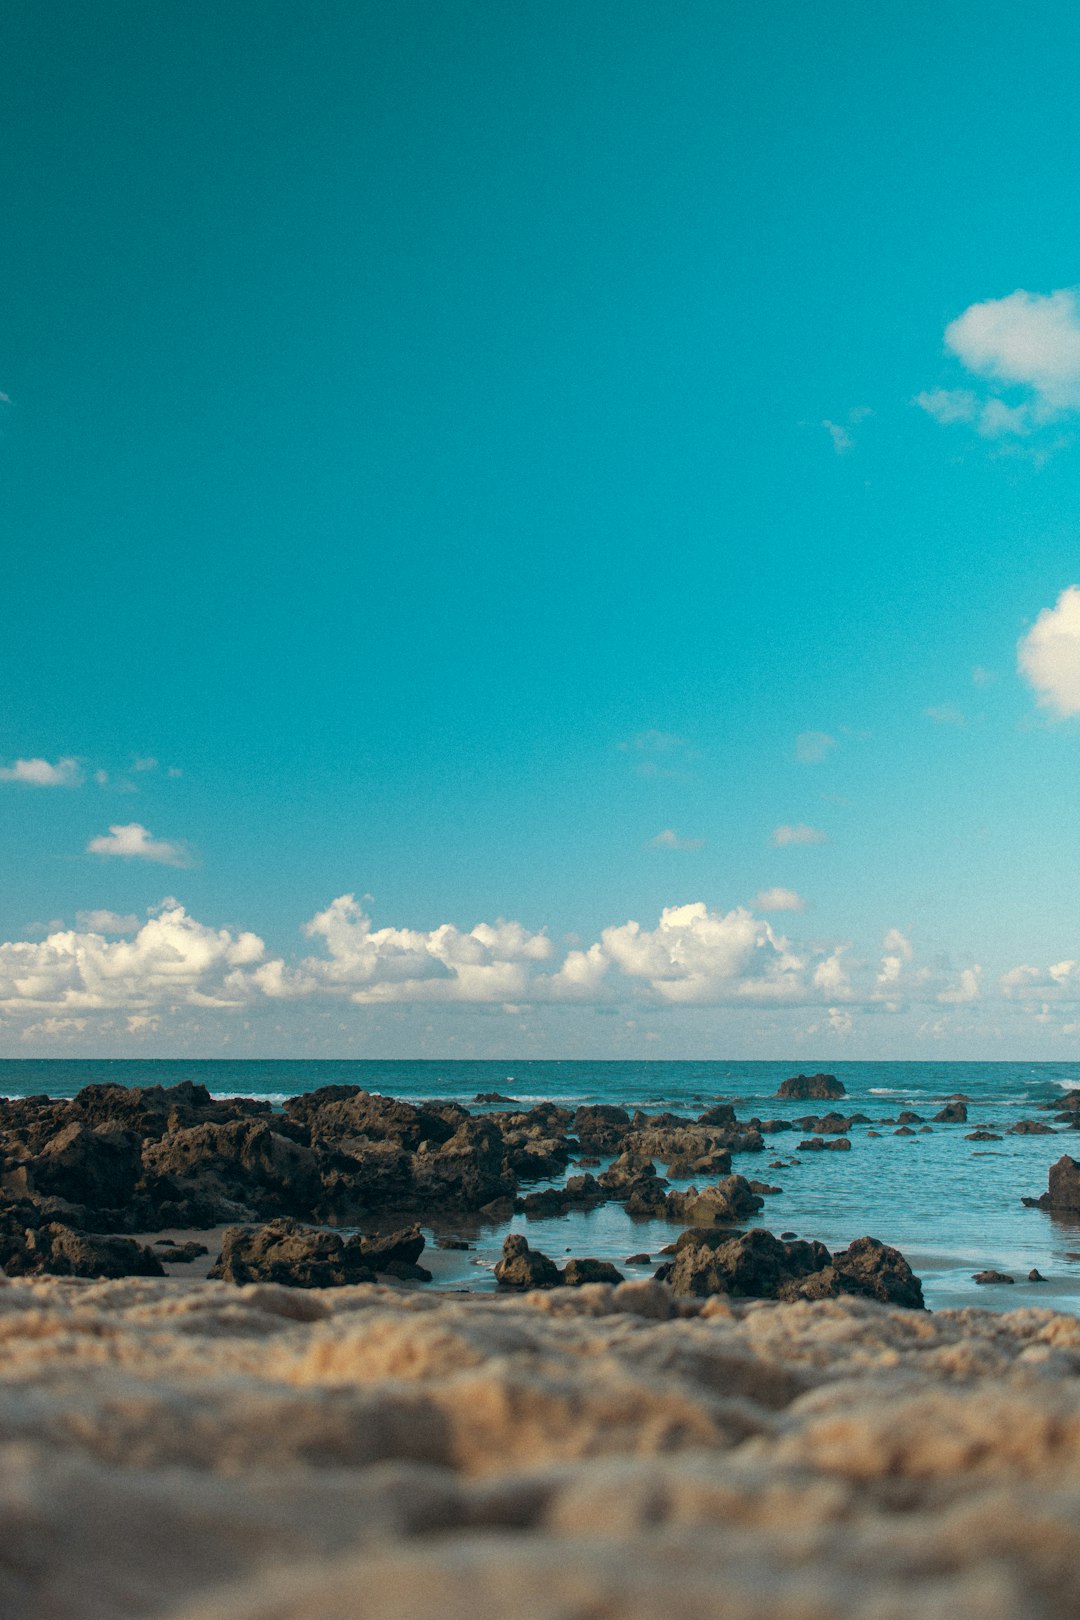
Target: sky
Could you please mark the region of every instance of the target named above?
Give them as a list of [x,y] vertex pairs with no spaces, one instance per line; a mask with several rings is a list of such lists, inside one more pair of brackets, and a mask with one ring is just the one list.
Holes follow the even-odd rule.
[[193,0],[168,8],[137,0],[10,0],[0,15],[0,197],[0,1056],[1065,1058],[1080,1051],[1080,31],[1076,7],[912,0],[907,6],[534,0]]

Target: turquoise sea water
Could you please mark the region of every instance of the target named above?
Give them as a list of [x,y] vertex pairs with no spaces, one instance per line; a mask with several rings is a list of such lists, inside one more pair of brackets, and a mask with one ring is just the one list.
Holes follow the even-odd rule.
[[[735,1101],[739,1117],[788,1118],[834,1109],[867,1114],[875,1124],[852,1127],[852,1152],[796,1154],[797,1131],[767,1137],[765,1153],[736,1156],[736,1172],[781,1186],[784,1192],[768,1199],[757,1221],[776,1232],[791,1230],[836,1248],[865,1233],[900,1247],[921,1277],[931,1306],[970,1304],[997,1309],[1034,1305],[1080,1311],[1080,1226],[1021,1206],[1021,1197],[1045,1191],[1048,1166],[1065,1152],[1080,1159],[1080,1133],[1059,1126],[1051,1136],[1008,1135],[1005,1128],[1021,1118],[1051,1119],[1039,1106],[1080,1087],[1080,1063],[934,1063],[652,1062],[188,1060],[0,1060],[0,1094],[69,1096],[91,1081],[138,1085],[196,1080],[218,1096],[243,1095],[272,1101],[331,1083],[350,1083],[406,1099],[449,1098],[472,1104],[476,1092],[497,1091],[521,1101],[602,1102],[695,1115],[715,1100]],[[531,1243],[561,1260],[567,1252],[619,1261],[637,1251],[657,1252],[677,1236],[678,1226],[652,1220],[631,1221],[616,1203],[589,1213],[491,1226],[471,1217],[430,1229],[432,1236],[460,1236],[476,1248],[437,1255],[440,1287],[492,1288],[491,1269],[507,1230],[524,1229]],[[838,1104],[780,1102],[774,1094],[783,1077],[813,1067],[825,1067],[845,1084],[848,1096]],[[929,1119],[952,1093],[969,1097],[967,1125],[933,1126],[930,1133],[899,1137],[883,1120],[909,1108]],[[971,1281],[972,1272],[988,1267],[1008,1272],[1018,1279],[1013,1287],[981,1287]],[[971,1143],[965,1135],[979,1126],[998,1126],[1000,1142]],[[1033,1266],[1048,1280],[1036,1285],[1025,1280]]]

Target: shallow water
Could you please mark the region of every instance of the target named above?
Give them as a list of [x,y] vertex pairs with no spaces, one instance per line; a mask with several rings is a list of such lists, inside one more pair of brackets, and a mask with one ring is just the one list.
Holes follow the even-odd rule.
[[[1051,1119],[1038,1106],[1080,1086],[1080,1063],[853,1063],[828,1065],[848,1090],[839,1103],[781,1101],[774,1096],[780,1080],[810,1065],[785,1062],[578,1062],[126,1061],[0,1060],[0,1094],[69,1096],[91,1081],[136,1085],[195,1080],[220,1096],[245,1095],[273,1101],[329,1083],[350,1083],[408,1099],[452,1098],[472,1105],[476,1092],[498,1091],[525,1104],[550,1099],[565,1103],[604,1102],[695,1115],[716,1100],[733,1100],[740,1118],[790,1118],[829,1111],[867,1113],[875,1123],[851,1128],[852,1152],[797,1154],[798,1130],[766,1137],[765,1153],[735,1156],[734,1171],[784,1188],[767,1201],[755,1223],[821,1240],[834,1250],[867,1233],[901,1248],[919,1275],[932,1308],[970,1304],[1002,1310],[1032,1305],[1080,1311],[1080,1226],[1021,1206],[1021,1197],[1045,1191],[1048,1166],[1066,1152],[1080,1159],[1080,1134],[1061,1126],[1050,1136],[1008,1136],[991,1143],[968,1143],[967,1132],[992,1124],[1003,1130],[1020,1118]],[[639,1250],[654,1256],[678,1235],[678,1223],[629,1220],[619,1204],[609,1203],[594,1211],[492,1226],[461,1218],[439,1229],[475,1243],[475,1249],[438,1254],[439,1287],[494,1288],[491,1272],[507,1230],[519,1229],[557,1261],[568,1252],[620,1262]],[[930,1133],[898,1138],[881,1120],[909,1107],[929,1119],[955,1091],[969,1096],[967,1125],[934,1125]],[[991,1268],[1013,1274],[1016,1286],[978,1286],[971,1281],[974,1271]],[[1032,1267],[1044,1273],[1045,1284],[1025,1281]]]

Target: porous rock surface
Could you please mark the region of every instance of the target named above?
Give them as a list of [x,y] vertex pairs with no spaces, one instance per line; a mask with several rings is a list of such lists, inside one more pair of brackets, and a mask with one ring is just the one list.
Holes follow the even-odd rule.
[[368,1285],[324,1291],[137,1278],[105,1283],[29,1277],[0,1284],[0,1611],[7,1620],[503,1620],[910,1620],[1070,1620],[1080,1609],[1080,1321],[1046,1311],[916,1313],[853,1299],[780,1304],[713,1299],[680,1303],[659,1283],[597,1284],[519,1296],[436,1297]]

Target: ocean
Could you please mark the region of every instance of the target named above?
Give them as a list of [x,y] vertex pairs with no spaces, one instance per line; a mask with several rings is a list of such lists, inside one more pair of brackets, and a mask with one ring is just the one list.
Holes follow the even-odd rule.
[[[1080,1087],[1080,1063],[795,1062],[284,1060],[25,1060],[0,1060],[0,1095],[71,1096],[87,1083],[169,1084],[185,1079],[203,1084],[216,1096],[248,1096],[279,1104],[288,1096],[329,1084],[351,1084],[410,1100],[447,1098],[474,1105],[476,1093],[496,1091],[527,1105],[548,1099],[571,1105],[599,1102],[695,1115],[715,1101],[735,1101],[739,1117],[788,1118],[830,1110],[869,1115],[874,1125],[853,1126],[851,1153],[795,1154],[799,1132],[767,1136],[765,1153],[736,1156],[735,1171],[782,1187],[756,1219],[758,1223],[841,1248],[857,1236],[872,1235],[901,1249],[921,1278],[930,1307],[976,1306],[997,1309],[1034,1305],[1080,1312],[1080,1226],[1022,1206],[1021,1198],[1045,1191],[1049,1166],[1065,1152],[1080,1158],[1080,1134],[1062,1126],[1049,1136],[1008,1135],[1007,1126],[1023,1118],[1051,1119],[1039,1106]],[[560,1261],[570,1252],[620,1262],[634,1252],[656,1253],[678,1234],[678,1226],[655,1220],[631,1220],[617,1203],[590,1212],[490,1226],[475,1217],[456,1218],[428,1229],[431,1241],[453,1235],[474,1244],[472,1250],[439,1254],[438,1287],[493,1289],[492,1269],[507,1231],[522,1229],[531,1243]],[[782,1078],[821,1067],[843,1081],[848,1096],[837,1104],[780,1102],[774,1094]],[[933,1126],[929,1133],[897,1137],[883,1121],[908,1108],[929,1119],[954,1092],[969,1097],[967,1125]],[[976,1286],[971,1276],[986,1268],[1015,1276],[1015,1286]],[[998,1127],[1002,1140],[975,1144],[965,1137],[978,1127]],[[1047,1280],[1028,1283],[1033,1267]]]

